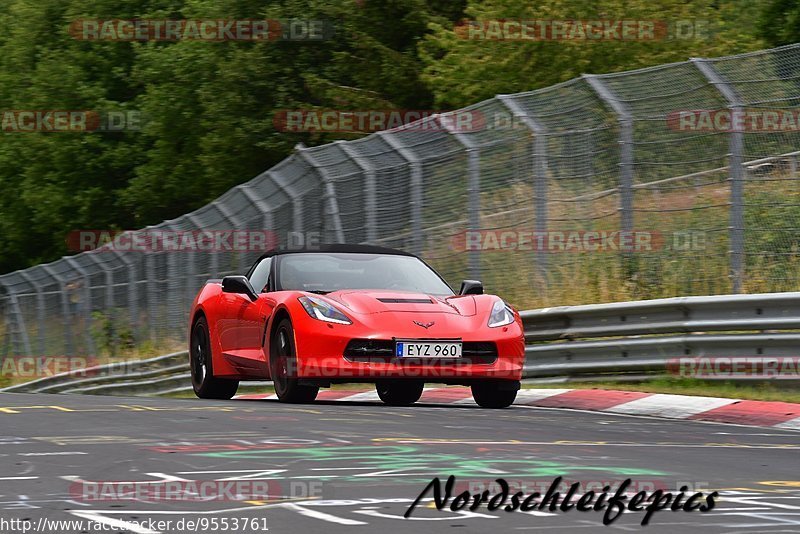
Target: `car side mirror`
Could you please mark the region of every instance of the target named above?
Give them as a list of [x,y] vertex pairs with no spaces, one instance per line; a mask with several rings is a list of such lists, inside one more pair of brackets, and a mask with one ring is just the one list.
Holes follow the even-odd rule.
[[460,288],[459,295],[479,295],[484,293],[482,282],[474,280],[463,280]]
[[257,301],[258,296],[246,276],[238,275],[232,275],[230,276],[225,276],[222,281],[222,291],[226,293],[243,294],[248,296],[251,301]]

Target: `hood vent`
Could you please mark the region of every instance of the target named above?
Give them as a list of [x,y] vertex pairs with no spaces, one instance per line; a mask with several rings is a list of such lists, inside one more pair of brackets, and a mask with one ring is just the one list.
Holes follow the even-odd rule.
[[430,299],[418,298],[378,298],[377,300],[383,303],[392,304],[431,304],[435,303]]

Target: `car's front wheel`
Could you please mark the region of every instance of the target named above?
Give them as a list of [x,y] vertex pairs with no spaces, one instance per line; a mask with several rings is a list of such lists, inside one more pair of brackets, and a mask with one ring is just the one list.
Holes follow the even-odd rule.
[[193,389],[197,397],[207,399],[231,399],[235,394],[238,388],[239,382],[235,380],[215,378],[213,374],[211,347],[208,325],[205,317],[200,317],[195,323],[192,329],[190,352],[190,363],[191,377]]
[[270,371],[275,391],[279,401],[289,403],[308,403],[314,401],[319,391],[319,386],[301,385],[296,377],[297,369],[293,327],[289,319],[283,319],[278,325],[271,340],[270,361]]
[[416,380],[387,380],[376,383],[376,389],[379,397],[385,404],[393,406],[407,406],[413,404],[419,400],[422,394],[424,387],[424,382]]
[[519,386],[519,382],[497,381],[485,381],[472,384],[471,388],[474,400],[480,407],[496,409],[509,407],[515,400]]

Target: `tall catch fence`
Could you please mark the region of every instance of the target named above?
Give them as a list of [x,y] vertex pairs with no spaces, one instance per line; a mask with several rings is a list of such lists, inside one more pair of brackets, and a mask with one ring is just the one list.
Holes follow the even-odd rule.
[[[283,243],[290,235],[318,236],[321,242],[371,243],[406,249],[422,255],[456,287],[462,278],[480,278],[488,289],[522,308],[677,296],[797,290],[800,273],[800,183],[797,170],[800,85],[800,44],[718,59],[698,59],[623,73],[583,76],[555,86],[524,93],[499,96],[464,109],[435,116],[356,140],[300,149],[279,164],[196,211],[139,232],[213,230],[271,230]],[[100,354],[116,351],[120,346],[183,339],[191,300],[206,279],[244,272],[259,252],[118,251],[105,248],[0,276],[0,356]]]

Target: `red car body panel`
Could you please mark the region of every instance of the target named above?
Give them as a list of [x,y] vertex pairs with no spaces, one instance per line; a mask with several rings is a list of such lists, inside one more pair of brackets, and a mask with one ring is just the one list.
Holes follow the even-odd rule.
[[[520,380],[525,356],[523,329],[519,314],[515,311],[515,321],[506,326],[490,328],[488,322],[492,307],[499,297],[488,295],[474,295],[442,297],[403,291],[377,290],[345,290],[319,295],[298,291],[277,291],[260,294],[255,302],[245,295],[222,292],[221,281],[213,280],[203,287],[192,305],[190,329],[199,314],[205,315],[210,330],[213,376],[242,380],[269,380],[270,335],[278,317],[289,316],[294,330],[297,365],[295,377],[321,382],[362,381],[369,382],[384,378],[422,378],[430,382],[467,383],[481,379]],[[382,361],[355,361],[344,356],[349,342],[354,339],[391,341],[397,339],[430,340],[443,339],[496,344],[497,356],[491,363],[467,361],[463,359],[414,359],[386,358]],[[353,324],[335,324],[312,318],[297,299],[303,296],[312,296],[332,303],[352,320]],[[401,300],[429,300],[429,303],[405,302]]]

